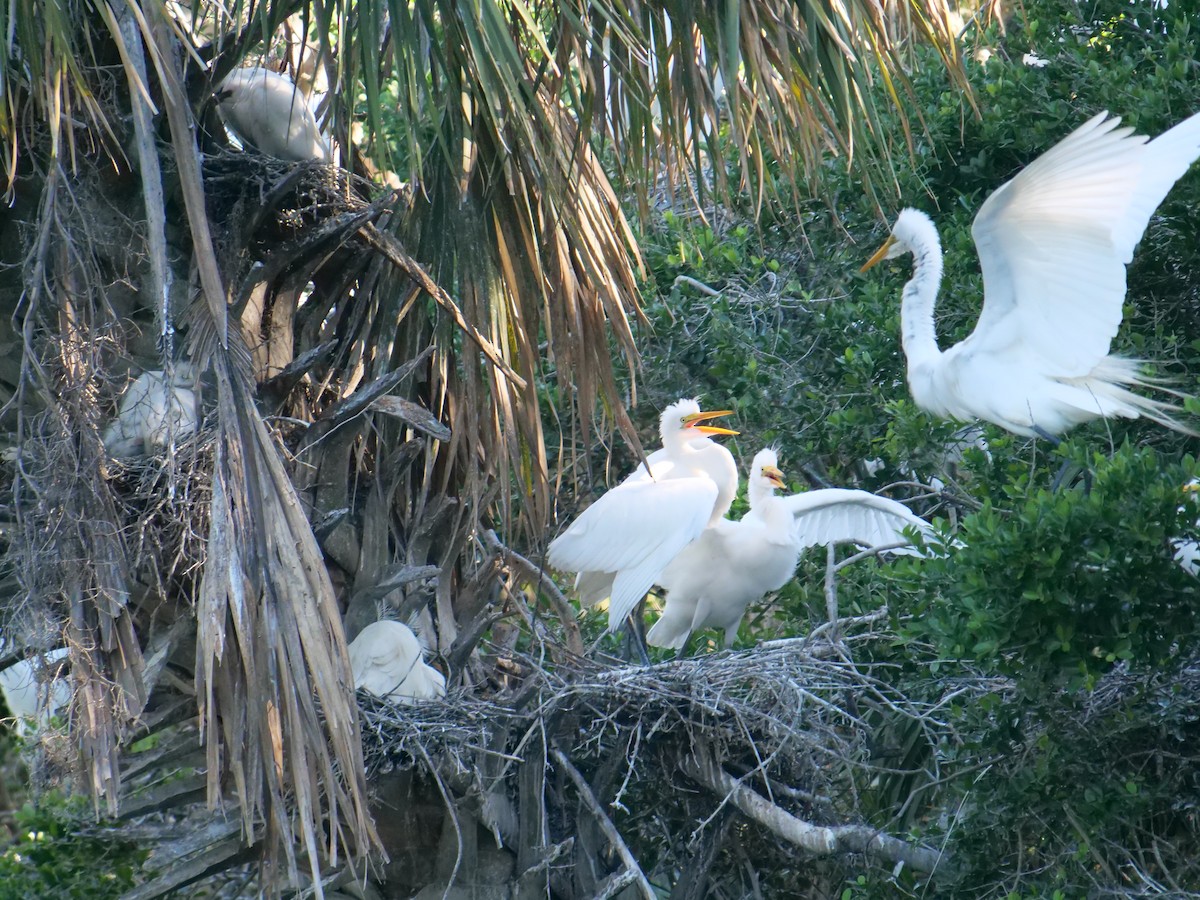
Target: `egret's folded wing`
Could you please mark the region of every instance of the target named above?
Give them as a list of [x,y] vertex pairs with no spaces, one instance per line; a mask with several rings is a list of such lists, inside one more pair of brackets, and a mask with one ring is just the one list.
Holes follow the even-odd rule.
[[910,527],[925,533],[932,533],[929,525],[900,503],[865,491],[846,489],[821,489],[780,498],[795,518],[797,539],[804,548],[839,541],[852,541],[868,548],[907,541],[902,529]]
[[703,531],[711,515],[718,491],[716,485],[707,478],[678,478],[660,481],[627,481],[605,494],[580,515],[568,529],[551,543],[548,554],[550,564],[563,571],[616,573],[610,601],[610,627],[620,624],[675,556]]
[[1086,122],[991,195],[977,215],[972,231],[979,254],[985,288],[985,306],[969,342],[972,350],[999,353],[1033,352],[1046,374],[1062,377],[1084,377],[1106,356],[1121,321],[1125,289],[1125,270],[1155,208],[1200,152],[1200,116],[1194,116],[1150,142],[1103,113]]

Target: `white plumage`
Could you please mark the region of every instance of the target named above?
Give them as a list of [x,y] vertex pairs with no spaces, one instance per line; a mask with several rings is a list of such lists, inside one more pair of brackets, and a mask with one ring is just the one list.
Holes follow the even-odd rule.
[[[1191,537],[1178,537],[1170,539],[1170,543],[1174,550],[1174,559],[1184,571],[1193,576],[1200,576],[1200,542]],[[1183,486],[1183,490],[1193,501],[1200,493],[1200,481],[1193,479]],[[1184,512],[1184,507],[1180,506],[1180,511]]]
[[1193,116],[1149,142],[1103,112],[1081,126],[987,198],[972,226],[984,279],[985,302],[975,330],[966,339],[942,353],[936,343],[933,311],[942,274],[942,253],[936,228],[926,214],[909,208],[900,212],[888,241],[862,269],[911,251],[914,273],[902,295],[902,335],[910,389],[918,407],[937,415],[963,420],[985,419],[1020,435],[1057,434],[1096,417],[1146,417],[1173,429],[1189,431],[1172,417],[1175,406],[1130,391],[1154,383],[1139,372],[1139,361],[1108,354],[1121,321],[1128,264],[1152,214],[1173,184],[1200,154],[1200,114]]
[[445,696],[445,679],[441,672],[425,663],[423,659],[423,649],[417,637],[409,627],[397,621],[381,620],[366,626],[348,647],[355,688],[362,688],[383,699],[407,703],[417,700],[432,699]]
[[810,546],[849,541],[871,548],[908,541],[901,532],[908,526],[927,533],[930,526],[898,502],[859,490],[825,489],[781,497],[774,492],[786,486],[774,450],[764,449],[754,457],[748,481],[749,511],[738,521],[722,519],[681,552],[664,571],[658,582],[668,593],[663,614],[646,635],[650,645],[682,650],[691,632],[708,626],[724,629],[726,646],[732,645],[748,605],[784,585],[792,578],[801,552]]
[[[9,712],[14,718],[17,733],[23,735],[28,733],[31,721],[43,724],[52,716],[69,705],[72,698],[72,691],[69,679],[58,675],[59,664],[66,656],[68,651],[64,648],[47,651],[42,657],[23,659],[0,671],[0,689]],[[4,643],[0,640],[0,653],[4,652]]]
[[709,525],[721,520],[737,493],[738,469],[730,451],[712,441],[707,435],[737,433],[728,429],[701,424],[711,418],[729,414],[727,410],[702,412],[696,400],[681,400],[664,409],[659,426],[664,447],[647,457],[648,468],[643,464],[615,488],[608,491],[579,516],[549,547],[548,560],[557,569],[580,573],[576,585],[585,605],[610,596],[608,630],[619,628],[671,560]]
[[192,369],[188,363],[179,363],[170,382],[161,370],[146,371],[127,388],[121,400],[117,417],[105,428],[102,438],[106,451],[115,458],[126,458],[142,454],[150,454],[165,447],[172,438],[179,439],[195,431],[198,417],[195,393],[190,386],[193,382]]
[[326,160],[330,155],[328,147],[322,137],[316,119],[303,94],[287,75],[261,68],[244,68],[233,71],[222,84],[218,92],[218,108],[238,137],[249,142],[264,154],[291,161]]

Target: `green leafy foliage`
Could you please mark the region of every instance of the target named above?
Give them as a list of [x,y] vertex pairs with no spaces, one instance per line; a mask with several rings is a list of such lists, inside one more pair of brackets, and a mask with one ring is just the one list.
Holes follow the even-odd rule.
[[118,897],[135,884],[135,875],[148,855],[128,839],[119,839],[107,833],[104,826],[94,824],[80,797],[69,801],[56,794],[47,794],[37,805],[27,804],[15,814],[16,837],[0,853],[0,900],[101,900]]
[[[1174,540],[1197,537],[1200,506],[1180,489],[1196,475],[1195,440],[1142,421],[1101,421],[1076,429],[1058,449],[983,426],[984,443],[918,411],[908,395],[899,338],[899,297],[908,263],[857,274],[898,209],[882,210],[840,166],[831,164],[811,196],[832,197],[756,223],[754,206],[699,221],[668,213],[642,241],[652,274],[645,305],[651,328],[641,344],[653,408],[685,394],[737,409],[731,446],[743,464],[765,443],[780,444],[782,466],[801,490],[808,474],[904,499],[959,543],[931,559],[857,564],[837,576],[841,613],[853,615],[888,606],[899,639],[885,662],[911,694],[939,702],[958,684],[971,699],[945,702],[958,739],[922,758],[909,734],[889,734],[886,716],[875,711],[881,754],[898,772],[862,787],[873,822],[947,846],[956,867],[954,897],[1080,897],[1125,890],[1200,890],[1196,762],[1200,581],[1176,564]],[[980,107],[978,117],[963,109],[960,96],[926,59],[912,70],[913,93],[929,138],[918,136],[910,162],[896,161],[891,176],[902,202],[931,212],[941,233],[947,266],[937,326],[943,347],[967,336],[978,317],[983,289],[969,225],[989,193],[1089,117],[1106,108],[1143,134],[1155,135],[1200,109],[1200,36],[1191,6],[1041,0],[997,26],[968,29],[965,51],[979,54],[967,70]],[[1113,351],[1154,361],[1155,371],[1189,394],[1200,386],[1200,217],[1200,171],[1178,181],[1153,219],[1128,271],[1127,315]],[[742,627],[742,642],[805,632],[825,619],[824,550],[804,555],[796,578],[767,609],[752,609]],[[839,890],[842,897],[891,897],[914,886],[903,877],[853,869]],[[1057,491],[1050,484],[1065,465],[1067,478]]]

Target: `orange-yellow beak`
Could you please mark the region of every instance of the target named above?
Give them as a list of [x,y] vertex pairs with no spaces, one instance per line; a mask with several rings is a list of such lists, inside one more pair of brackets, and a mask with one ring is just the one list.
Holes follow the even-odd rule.
[[764,466],[761,471],[763,476],[775,487],[779,489],[786,489],[787,486],[782,471],[773,466]]
[[860,269],[860,273],[868,270],[883,260],[896,241],[894,236],[890,235],[884,243],[867,262],[862,265]]
[[736,435],[740,432],[722,427],[697,424],[714,418],[732,414],[733,410],[718,410],[716,411],[704,411],[684,416],[682,420],[685,428],[691,428],[704,434],[717,435]]

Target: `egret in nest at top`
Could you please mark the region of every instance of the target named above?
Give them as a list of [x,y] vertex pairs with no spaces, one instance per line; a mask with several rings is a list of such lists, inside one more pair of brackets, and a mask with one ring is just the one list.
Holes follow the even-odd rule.
[[1142,361],[1108,353],[1120,324],[1126,289],[1126,269],[1155,209],[1200,153],[1200,114],[1194,115],[1150,141],[1104,113],[1094,116],[989,196],[971,227],[984,278],[985,300],[976,328],[967,338],[943,352],[936,343],[933,311],[942,275],[942,253],[937,231],[927,214],[913,209],[902,210],[887,241],[862,268],[912,252],[914,274],[902,291],[902,339],[912,396],[919,407],[938,416],[962,420],[985,419],[1017,434],[1052,439],[1076,425],[1100,417],[1147,418],[1183,433],[1196,433],[1173,416],[1180,407],[1136,393],[1132,388],[1164,388],[1160,381],[1142,373]]

